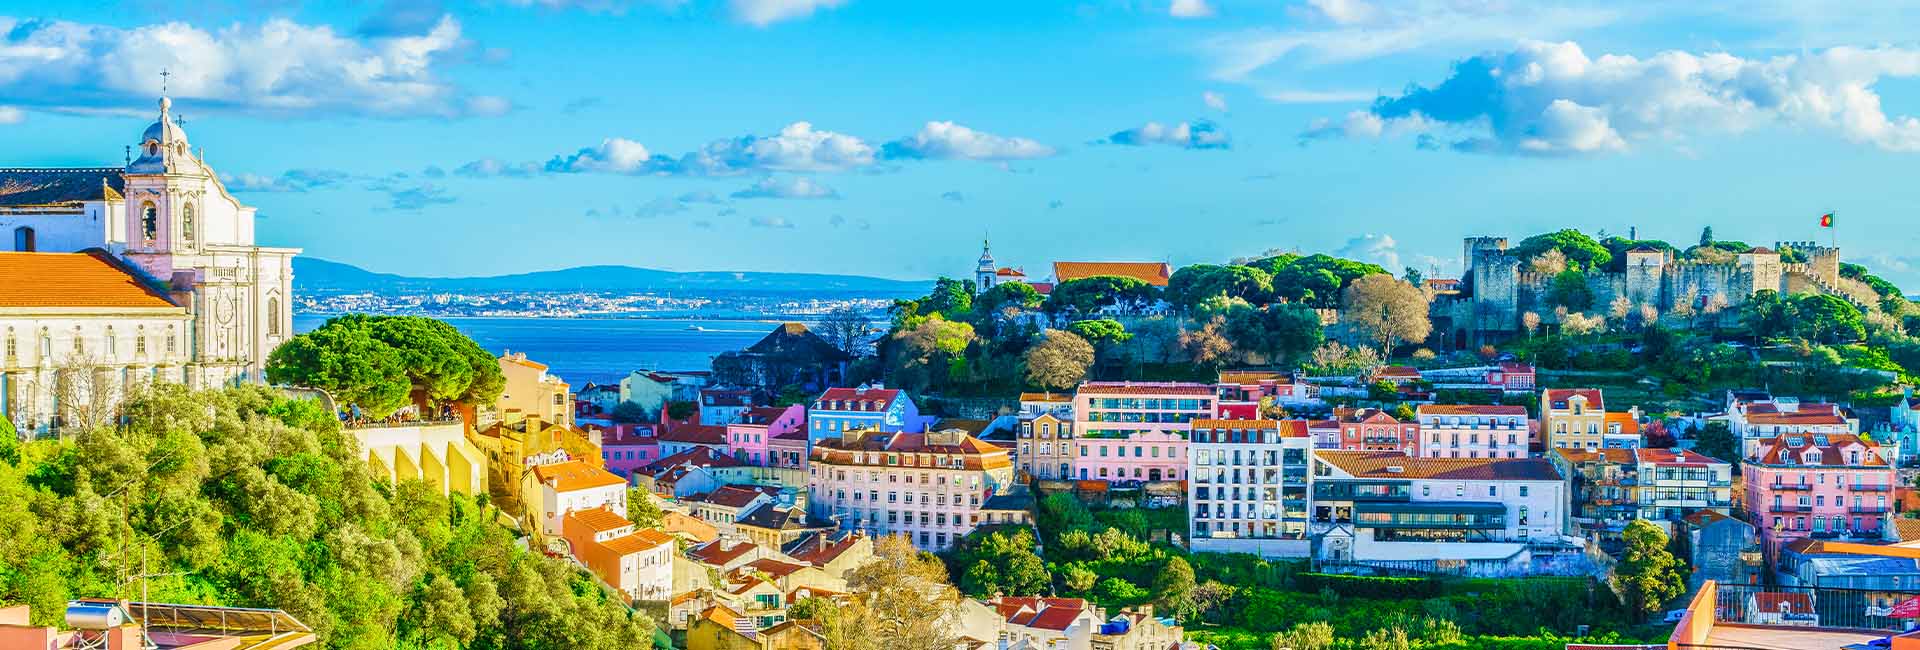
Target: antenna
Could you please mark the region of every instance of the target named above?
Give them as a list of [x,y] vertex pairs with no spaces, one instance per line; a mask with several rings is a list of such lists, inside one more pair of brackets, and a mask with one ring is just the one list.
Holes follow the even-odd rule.
[[162,95],[166,95],[168,91],[168,83],[169,79],[172,74],[168,69],[164,68],[161,73],[159,73],[163,80]]

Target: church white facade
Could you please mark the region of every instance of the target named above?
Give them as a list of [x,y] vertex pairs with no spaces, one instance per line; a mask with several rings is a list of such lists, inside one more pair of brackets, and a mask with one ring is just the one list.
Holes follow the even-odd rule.
[[78,402],[98,402],[103,391],[118,391],[131,381],[178,381],[198,388],[262,380],[264,362],[273,349],[291,337],[291,260],[300,250],[256,245],[255,212],[228,193],[214,172],[191,149],[185,131],[170,118],[170,100],[161,98],[159,118],[141,135],[137,156],[123,168],[0,168],[0,333],[0,413],[24,433],[45,433],[73,419]]

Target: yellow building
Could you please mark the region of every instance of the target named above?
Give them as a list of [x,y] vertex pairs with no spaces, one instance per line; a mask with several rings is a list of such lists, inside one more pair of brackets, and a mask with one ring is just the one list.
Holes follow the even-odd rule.
[[394,484],[404,480],[422,480],[442,494],[454,493],[476,495],[488,493],[488,477],[486,457],[483,451],[464,436],[465,424],[458,422],[444,422],[349,428],[346,432],[358,441],[362,457],[372,475]]
[[548,366],[529,360],[524,352],[510,353],[499,356],[498,363],[505,380],[502,393],[495,403],[494,416],[501,422],[512,424],[529,417],[536,417],[543,421],[568,426],[573,424],[572,394],[567,383],[548,373]]
[[1603,438],[1607,431],[1607,419],[1601,389],[1544,389],[1540,402],[1540,421],[1546,448],[1598,449],[1603,447]]
[[530,467],[574,460],[598,468],[604,468],[604,460],[601,455],[598,430],[578,430],[569,425],[553,423],[530,415],[515,423],[495,422],[475,432],[470,438],[473,444],[485,453],[487,482],[494,488],[491,493],[510,513],[519,505],[516,491]]

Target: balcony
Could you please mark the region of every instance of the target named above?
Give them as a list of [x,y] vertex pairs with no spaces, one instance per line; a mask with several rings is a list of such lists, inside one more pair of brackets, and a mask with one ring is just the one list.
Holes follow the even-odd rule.
[[1852,491],[1882,492],[1891,490],[1891,486],[1886,484],[1854,484],[1850,486]]
[[1779,513],[1803,513],[1812,511],[1812,506],[1808,505],[1786,504],[1777,504],[1768,508],[1768,511]]
[[1812,489],[1812,484],[1806,483],[1791,483],[1777,482],[1767,486],[1774,491],[1808,491]]
[[1729,479],[1712,479],[1707,481],[1707,485],[1710,487],[1730,487],[1733,482]]
[[1888,506],[1874,505],[1855,505],[1848,508],[1849,512],[1859,514],[1882,514],[1889,511]]

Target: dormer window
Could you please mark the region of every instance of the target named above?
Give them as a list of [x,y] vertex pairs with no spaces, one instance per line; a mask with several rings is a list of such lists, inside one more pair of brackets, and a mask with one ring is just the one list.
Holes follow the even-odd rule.
[[1803,455],[1803,463],[1811,465],[1818,465],[1820,460],[1820,453],[1814,449],[1808,449]]
[[151,157],[159,155],[159,143],[155,140],[148,140],[144,146],[146,156]]

